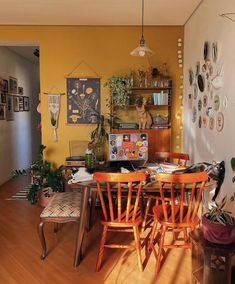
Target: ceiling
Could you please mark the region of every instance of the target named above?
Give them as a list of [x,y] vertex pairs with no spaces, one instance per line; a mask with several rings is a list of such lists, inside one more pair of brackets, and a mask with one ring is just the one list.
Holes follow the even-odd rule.
[[31,62],[34,63],[39,64],[39,58],[34,55],[35,49],[39,49],[39,47],[37,46],[8,46],[6,47],[12,51],[12,52],[16,53],[21,56],[25,58]]
[[[139,25],[141,22],[141,0],[39,0],[35,1],[29,0],[0,0],[1,7],[0,12],[0,25]],[[203,0],[145,0],[144,25],[184,25],[187,20],[193,12]]]

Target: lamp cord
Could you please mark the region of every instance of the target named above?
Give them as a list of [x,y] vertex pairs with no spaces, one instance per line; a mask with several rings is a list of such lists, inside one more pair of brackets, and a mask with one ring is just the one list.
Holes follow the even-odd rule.
[[142,39],[144,39],[143,33],[144,21],[144,0],[142,0]]

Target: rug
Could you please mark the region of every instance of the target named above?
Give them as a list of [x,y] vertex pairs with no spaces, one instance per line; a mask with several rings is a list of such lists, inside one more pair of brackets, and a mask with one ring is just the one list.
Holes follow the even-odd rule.
[[23,189],[18,192],[17,192],[12,196],[10,198],[6,198],[6,200],[27,200],[27,195],[30,189],[31,184],[30,186],[30,184],[28,185]]

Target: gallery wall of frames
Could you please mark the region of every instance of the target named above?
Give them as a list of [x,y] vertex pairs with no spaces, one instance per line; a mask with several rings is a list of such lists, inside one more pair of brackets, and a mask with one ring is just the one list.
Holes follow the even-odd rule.
[[0,120],[5,120],[10,121],[14,120],[14,113],[19,112],[29,111],[29,98],[28,96],[24,96],[24,87],[19,83],[17,78],[10,76],[7,78],[0,78]]

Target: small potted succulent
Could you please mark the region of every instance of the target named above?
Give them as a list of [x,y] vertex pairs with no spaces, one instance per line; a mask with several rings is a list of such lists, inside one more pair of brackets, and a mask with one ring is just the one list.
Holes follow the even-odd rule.
[[40,145],[38,154],[37,159],[33,161],[28,169],[18,170],[14,170],[12,173],[12,177],[25,176],[31,176],[31,183],[29,191],[27,195],[27,199],[32,203],[30,204],[35,204],[39,200],[40,205],[44,207],[49,201],[52,196],[53,196],[54,192],[60,192],[64,190],[63,181],[63,166],[56,168],[52,163],[48,161],[43,159],[43,152],[47,146]]
[[[225,206],[227,202],[227,196],[225,196],[220,203],[215,201],[215,205],[212,205],[210,209],[203,215],[202,220],[202,229],[204,238],[209,241],[213,243],[224,244],[230,244],[235,242],[235,220],[231,212],[225,209]],[[234,173],[235,171],[235,158],[231,158],[231,166]],[[229,200],[231,202],[235,201],[235,193],[233,193]],[[235,177],[233,177],[232,181],[235,182]]]

